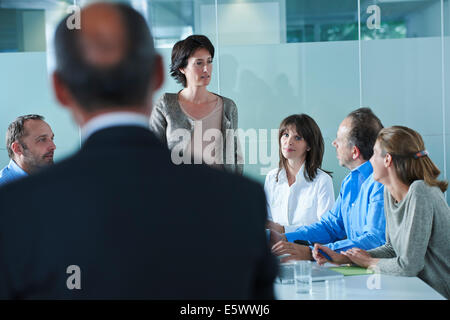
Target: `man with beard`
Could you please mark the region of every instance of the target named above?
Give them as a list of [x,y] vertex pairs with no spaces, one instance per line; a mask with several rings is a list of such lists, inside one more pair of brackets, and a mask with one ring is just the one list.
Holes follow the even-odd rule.
[[49,125],[44,121],[44,117],[32,114],[19,117],[9,125],[6,135],[6,146],[10,159],[10,163],[0,171],[0,185],[4,184],[29,175],[49,165],[53,164],[53,157],[56,147],[53,141],[54,135]]

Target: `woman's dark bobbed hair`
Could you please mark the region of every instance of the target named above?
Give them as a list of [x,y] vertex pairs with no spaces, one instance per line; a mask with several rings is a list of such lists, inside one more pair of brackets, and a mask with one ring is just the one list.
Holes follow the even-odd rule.
[[211,42],[206,36],[202,35],[191,35],[185,39],[177,42],[174,46],[172,50],[171,62],[170,71],[170,75],[179,83],[186,87],[187,83],[185,75],[178,69],[185,68],[187,65],[188,58],[197,50],[201,48],[208,50],[212,58],[214,58],[214,47]]

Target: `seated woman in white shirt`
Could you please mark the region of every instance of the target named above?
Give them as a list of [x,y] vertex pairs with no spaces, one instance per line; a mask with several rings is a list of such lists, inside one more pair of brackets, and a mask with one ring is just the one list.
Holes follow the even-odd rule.
[[324,150],[324,141],[320,129],[314,120],[306,114],[292,115],[283,120],[279,129],[279,167],[269,172],[266,178],[264,187],[267,199],[268,221],[266,227],[280,233],[291,232],[303,225],[309,225],[319,220],[323,213],[331,209],[334,204],[334,191],[330,173],[321,169]]

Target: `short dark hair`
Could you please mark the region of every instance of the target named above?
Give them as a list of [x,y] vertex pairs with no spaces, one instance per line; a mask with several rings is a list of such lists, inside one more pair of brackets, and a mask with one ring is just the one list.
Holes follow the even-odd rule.
[[185,39],[177,42],[174,46],[172,50],[170,71],[170,75],[179,83],[186,87],[187,83],[185,75],[178,69],[187,67],[188,58],[197,50],[201,48],[205,49],[210,53],[212,58],[214,58],[214,47],[211,42],[206,36],[202,35],[191,35]]
[[[324,152],[324,140],[320,129],[314,119],[305,114],[296,114],[289,116],[282,121],[280,125],[278,138],[279,148],[279,168],[276,179],[278,182],[278,173],[284,168],[287,172],[286,167],[287,159],[282,155],[281,138],[285,131],[291,126],[294,128],[298,135],[300,135],[305,141],[310,149],[306,155],[304,168],[304,176],[307,181],[313,181],[317,174],[318,169],[321,168]],[[331,172],[326,171],[322,169],[324,171],[331,176]]]
[[110,3],[118,12],[122,19],[127,41],[126,51],[123,58],[116,64],[106,67],[100,67],[88,62],[80,45],[83,29],[75,29],[71,30],[66,26],[67,16],[60,22],[56,30],[54,40],[56,55],[56,73],[67,86],[77,101],[87,112],[101,109],[105,107],[120,107],[145,103],[149,93],[150,82],[153,74],[156,54],[151,34],[146,22],[142,15],[128,5],[120,3]]
[[10,159],[14,159],[14,153],[11,147],[14,142],[17,141],[22,144],[21,140],[26,134],[24,125],[27,120],[44,120],[44,116],[33,114],[28,114],[30,115],[19,116],[8,126],[6,134],[6,148]]
[[373,148],[375,144],[378,134],[383,128],[383,126],[379,118],[374,114],[370,108],[359,108],[359,109],[352,111],[347,117],[351,119],[352,126],[350,131],[348,135],[348,142],[352,145],[357,147],[365,160],[369,160],[373,154]]

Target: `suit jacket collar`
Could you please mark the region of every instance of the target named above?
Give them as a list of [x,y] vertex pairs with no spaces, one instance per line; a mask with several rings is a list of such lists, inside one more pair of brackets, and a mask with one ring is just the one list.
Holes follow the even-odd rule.
[[122,146],[130,146],[153,147],[165,149],[161,142],[158,140],[150,130],[142,127],[133,125],[127,126],[122,125],[120,126],[114,126],[98,130],[88,137],[84,142],[81,148],[81,151],[93,148],[112,148]]
[[110,112],[99,115],[93,118],[86,123],[81,129],[81,137],[83,142],[91,135],[97,131],[106,128],[116,126],[140,126],[145,128],[149,128],[149,118],[143,114],[134,112],[120,111],[115,112]]

